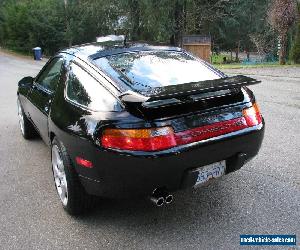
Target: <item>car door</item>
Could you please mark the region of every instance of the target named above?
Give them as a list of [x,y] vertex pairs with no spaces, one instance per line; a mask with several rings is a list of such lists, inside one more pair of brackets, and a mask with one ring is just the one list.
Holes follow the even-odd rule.
[[43,140],[48,143],[48,116],[50,111],[52,99],[53,99],[57,85],[60,79],[61,71],[63,62],[63,58],[59,57],[55,57],[47,64],[35,79],[31,90],[28,95],[28,99],[30,102],[29,113],[30,117],[36,128],[40,134]]

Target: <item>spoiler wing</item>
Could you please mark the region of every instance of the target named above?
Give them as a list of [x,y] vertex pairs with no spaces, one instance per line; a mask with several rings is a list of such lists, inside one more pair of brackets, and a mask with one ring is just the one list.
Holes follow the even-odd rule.
[[123,93],[118,97],[124,102],[127,103],[131,103],[140,104],[145,107],[155,107],[175,104],[182,102],[177,98],[190,96],[192,100],[199,99],[203,99],[210,98],[216,96],[224,95],[232,90],[230,89],[235,89],[243,87],[260,83],[261,81],[246,76],[240,75],[236,75],[238,76],[227,77],[213,80],[209,80],[176,85],[172,85],[163,87],[157,87],[152,89],[136,92],[130,90]]

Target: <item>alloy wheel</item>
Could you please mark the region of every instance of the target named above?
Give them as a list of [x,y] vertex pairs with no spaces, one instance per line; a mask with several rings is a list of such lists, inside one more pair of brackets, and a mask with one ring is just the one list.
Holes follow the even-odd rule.
[[20,128],[23,135],[24,135],[24,118],[23,113],[20,102],[21,101],[17,100],[18,113],[19,121]]
[[52,166],[55,184],[58,194],[64,206],[66,206],[68,202],[68,193],[66,176],[65,169],[61,155],[60,150],[57,145],[53,145],[52,148]]

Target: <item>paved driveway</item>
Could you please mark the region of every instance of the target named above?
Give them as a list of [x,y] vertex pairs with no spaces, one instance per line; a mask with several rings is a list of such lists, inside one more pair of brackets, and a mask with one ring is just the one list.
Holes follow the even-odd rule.
[[[175,194],[175,200],[172,205],[161,208],[155,208],[144,200],[116,201],[100,201],[90,214],[79,218],[72,218],[64,212],[60,205],[52,181],[49,150],[40,139],[25,141],[20,135],[16,112],[16,82],[23,76],[36,74],[43,64],[26,59],[9,56],[0,52],[0,197],[0,249],[245,249],[239,246],[239,235],[251,233],[256,234],[297,234],[300,244],[300,117],[300,68],[291,68],[287,74],[283,69],[277,68],[270,73],[258,70],[242,72],[252,74],[264,82],[253,87],[267,124],[265,138],[260,154],[253,160],[240,170],[203,189],[182,191]],[[243,70],[233,70],[228,73],[238,73]]]

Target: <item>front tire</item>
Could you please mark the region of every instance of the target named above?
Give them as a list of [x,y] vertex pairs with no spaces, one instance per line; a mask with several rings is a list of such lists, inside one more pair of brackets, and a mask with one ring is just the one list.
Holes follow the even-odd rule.
[[17,101],[18,115],[20,128],[22,136],[27,140],[30,139],[34,138],[37,134],[35,129],[34,127],[25,114],[20,101],[18,97]]
[[51,154],[53,175],[54,177],[55,186],[63,207],[69,214],[74,215],[78,215],[90,209],[92,201],[92,197],[86,193],[84,189],[74,168],[71,163],[70,158],[63,144],[55,137],[53,140]]

